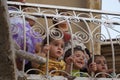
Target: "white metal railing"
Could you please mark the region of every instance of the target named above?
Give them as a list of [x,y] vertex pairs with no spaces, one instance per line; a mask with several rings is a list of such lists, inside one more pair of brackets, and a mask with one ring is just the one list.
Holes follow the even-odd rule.
[[[69,26],[69,30],[70,34],[73,35],[74,34],[77,38],[77,40],[83,43],[92,43],[90,44],[93,49],[91,51],[94,55],[94,46],[95,42],[104,43],[106,42],[106,37],[105,35],[100,33],[100,28],[103,27],[105,28],[108,34],[110,40],[112,51],[113,67],[113,71],[114,75],[112,78],[119,76],[119,75],[120,74],[116,75],[115,70],[115,54],[113,42],[110,34],[109,29],[110,29],[117,32],[119,34],[115,37],[119,45],[120,43],[120,30],[118,30],[114,29],[114,25],[120,25],[120,12],[111,12],[107,11],[95,10],[80,8],[69,7],[61,6],[48,5],[38,4],[27,3],[13,2],[9,1],[7,2],[9,7],[14,8],[14,10],[12,9],[10,10],[9,8],[9,12],[10,16],[15,17],[21,16],[23,19],[24,25],[25,27],[25,18],[27,15],[31,15],[37,17],[37,19],[35,19],[36,25],[33,29],[33,32],[37,30],[44,40],[45,36],[52,35],[53,37],[57,37],[53,35],[52,32],[54,28],[53,28],[54,26],[59,24],[65,21],[67,21],[67,22]],[[25,36],[24,42],[24,46],[26,46],[26,32],[25,34],[26,29],[24,27],[24,38]],[[53,20],[60,20],[60,22],[55,24],[51,24],[52,19]],[[56,38],[58,39],[60,38],[64,35],[60,33],[61,31],[59,32],[60,36]],[[49,76],[48,67],[47,68],[46,67],[47,71],[46,73],[48,77]],[[47,57],[47,66],[49,65],[48,63],[49,57]],[[91,23],[94,27],[91,31]],[[66,13],[70,15],[63,15],[61,14]],[[78,29],[76,32],[72,29]],[[59,13],[59,11],[63,11],[62,10],[66,12],[63,12]],[[84,23],[84,26],[81,25],[81,23]],[[26,50],[26,47],[24,47],[24,50]],[[31,31],[31,35],[33,34]],[[72,36],[72,40],[73,40],[73,36]],[[98,75],[97,73],[96,77]],[[110,18],[108,17],[111,16]],[[39,37],[41,36],[36,36]],[[94,61],[94,56],[93,59]],[[77,80],[76,78],[75,80]],[[16,31],[15,32],[16,34]],[[72,43],[73,45],[73,42]]]

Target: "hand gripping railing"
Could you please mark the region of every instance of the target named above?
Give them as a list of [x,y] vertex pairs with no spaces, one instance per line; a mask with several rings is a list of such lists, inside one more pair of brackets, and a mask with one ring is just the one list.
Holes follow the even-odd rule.
[[[118,34],[116,37],[117,42],[120,43],[120,30],[116,30],[113,25],[120,25],[120,12],[115,12],[96,10],[80,8],[69,7],[61,6],[48,5],[40,4],[25,3],[15,2],[8,1],[8,5],[9,7],[13,6],[15,7],[13,8],[17,10],[10,10],[9,11],[10,16],[14,17],[19,16],[23,17],[25,23],[25,16],[27,15],[31,15],[37,17],[37,20],[33,20],[37,23],[35,24],[39,27],[35,27],[32,29],[33,31],[38,30],[38,31],[41,35],[44,40],[45,36],[49,36],[49,35],[53,37],[54,38],[59,39],[64,36],[63,35],[62,31],[58,29],[57,30],[53,27],[65,21],[68,23],[69,31],[71,35],[72,39],[71,39],[73,42],[73,38],[76,37],[77,40],[82,43],[86,43],[90,42],[90,45],[92,48],[91,52],[93,53],[93,60],[94,62],[94,57],[95,51],[94,47],[95,42],[104,43],[106,42],[106,37],[104,34],[100,33],[100,31],[97,32],[97,30],[100,30],[101,27],[104,27],[109,37],[111,43],[112,53],[113,69],[114,77],[116,76],[115,73],[115,54],[114,47],[111,36],[109,29],[110,29],[117,32]],[[61,21],[55,24],[51,24],[51,21],[56,21],[54,20]],[[58,36],[54,36],[54,33],[56,30],[59,35],[59,38]],[[47,66],[50,66],[49,65],[48,63],[49,59],[48,58],[50,57],[47,57]],[[48,68],[48,67],[47,68],[47,75],[49,75]],[[92,30],[91,27],[91,23],[94,27]],[[68,15],[62,15],[65,13],[70,14]],[[79,30],[75,31],[73,30],[74,28]],[[60,12],[58,11],[62,11],[63,9],[63,12]],[[85,25],[84,26],[82,25],[81,24],[81,23]],[[74,44],[74,42],[71,43]],[[42,20],[40,21],[38,20]],[[43,20],[43,23],[42,21]],[[32,35],[32,32],[31,33]],[[72,48],[73,50],[73,47]]]

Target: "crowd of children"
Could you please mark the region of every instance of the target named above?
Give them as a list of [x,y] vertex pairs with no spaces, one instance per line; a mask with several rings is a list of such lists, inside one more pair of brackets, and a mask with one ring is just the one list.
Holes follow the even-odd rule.
[[[86,69],[85,73],[88,73],[90,76],[93,71],[96,74],[100,72],[112,73],[112,69],[111,72],[107,67],[107,63],[105,57],[101,55],[96,55],[94,56],[95,58],[93,62],[88,49],[84,46],[80,45],[82,43],[73,43],[73,48],[72,50],[71,41],[71,36],[68,31],[69,28],[68,27],[67,21],[64,22],[57,25],[57,27],[55,26],[57,28],[61,29],[62,32],[63,30],[64,37],[60,39],[53,39],[49,34],[49,38],[46,37],[43,41],[41,38],[39,38],[37,39],[30,35],[30,31],[31,27],[30,22],[27,22],[31,20],[27,17],[26,20],[26,25],[25,25],[27,29],[26,34],[26,39],[27,37],[26,44],[26,51],[28,51],[32,53],[36,53],[39,56],[46,57],[44,58],[49,58],[48,63],[48,65],[46,63],[44,64],[40,64],[32,62],[29,62],[31,63],[26,65],[28,66],[32,66],[29,68],[35,68],[39,69],[46,74],[46,66],[48,66],[48,72],[50,73],[51,71],[55,70],[57,71],[51,74],[54,75],[61,75],[66,76],[66,75],[60,72],[56,72],[60,70],[61,70],[65,71],[73,76],[84,76],[86,75],[81,75],[80,73],[76,75],[73,75],[77,72],[80,72],[84,70],[82,69]],[[22,36],[24,32],[22,34],[23,28],[23,26],[19,24],[21,24],[20,22],[16,23],[12,22],[15,20],[11,19],[11,24],[15,24],[19,27],[20,31],[20,32],[14,35],[13,34],[13,38],[20,47],[22,50],[23,48],[23,42],[20,41],[22,41],[24,37]],[[100,77],[108,77],[104,74],[102,75],[98,76]],[[54,22],[54,24],[58,23],[59,22]],[[22,19],[20,18],[18,19],[20,19],[19,21]],[[59,34],[55,34],[56,36]],[[49,39],[48,41],[46,40]],[[49,40],[49,45],[48,43]],[[76,40],[75,42],[77,42]],[[70,70],[72,69],[72,71]],[[70,73],[72,72],[72,74]],[[36,44],[37,43],[39,44]],[[19,69],[19,66],[18,67]],[[72,65],[72,68],[71,67]]]

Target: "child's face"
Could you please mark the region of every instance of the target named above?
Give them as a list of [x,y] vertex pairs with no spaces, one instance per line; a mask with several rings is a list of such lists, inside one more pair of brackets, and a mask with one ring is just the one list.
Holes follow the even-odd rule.
[[107,64],[105,58],[103,57],[97,57],[95,60],[97,68],[97,72],[106,72],[107,68]]
[[57,59],[63,55],[64,42],[61,38],[60,40],[54,40],[50,42],[50,50],[49,48],[50,55],[50,59]]
[[84,67],[85,63],[85,54],[81,51],[75,51],[74,54],[74,58],[73,65],[74,63],[74,68],[80,69]]
[[61,23],[58,25],[58,28],[62,30],[63,31],[68,31],[68,23],[65,21]]

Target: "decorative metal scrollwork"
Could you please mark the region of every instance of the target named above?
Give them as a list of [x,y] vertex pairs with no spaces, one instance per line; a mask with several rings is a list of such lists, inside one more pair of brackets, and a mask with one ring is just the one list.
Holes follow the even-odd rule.
[[73,22],[80,22],[80,19],[77,17],[73,17],[75,16],[69,18],[69,20]]
[[11,28],[12,35],[17,34],[19,31],[19,29],[17,25],[13,24],[12,23],[10,28]]
[[94,36],[94,40],[97,42],[105,42],[106,38],[105,35],[104,35],[100,33],[96,33]]
[[46,35],[46,33],[44,29],[44,28],[37,26],[33,27],[31,29],[31,35],[36,38],[38,38],[42,37],[44,39]]
[[64,36],[62,31],[60,29],[56,28],[52,28],[51,30],[50,28],[50,37],[54,39],[58,40],[62,38],[64,37],[62,36]]
[[86,33],[82,31],[79,31],[75,33],[75,36],[77,40],[81,43],[85,43],[89,41],[89,35]]

